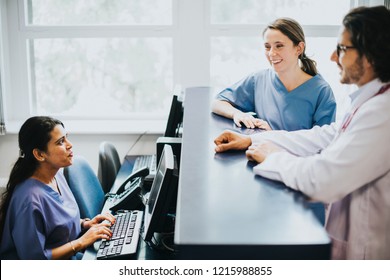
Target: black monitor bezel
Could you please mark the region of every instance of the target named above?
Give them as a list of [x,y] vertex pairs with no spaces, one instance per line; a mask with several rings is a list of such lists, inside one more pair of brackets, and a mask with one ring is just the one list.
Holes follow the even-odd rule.
[[166,128],[164,133],[164,137],[179,137],[179,131],[182,124],[183,118],[183,103],[179,98],[177,95],[173,95],[171,104],[170,111],[167,122]]
[[[161,164],[164,161],[165,170],[161,184],[158,185],[153,182],[150,192],[150,195],[157,191],[155,202],[153,206],[150,205],[151,197],[149,197],[145,207],[144,216],[144,226],[142,234],[143,239],[147,242],[151,242],[155,233],[163,232],[165,222],[172,207],[172,202],[175,202],[177,198],[175,195],[177,192],[177,181],[178,179],[175,161],[176,160],[170,145],[165,145],[158,165],[157,172],[160,172]],[[151,206],[153,208],[149,214]]]

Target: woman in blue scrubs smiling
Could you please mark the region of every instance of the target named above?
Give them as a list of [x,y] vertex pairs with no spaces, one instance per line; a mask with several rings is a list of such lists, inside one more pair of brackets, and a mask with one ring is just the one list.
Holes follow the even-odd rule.
[[74,197],[62,173],[62,168],[71,165],[73,157],[72,145],[68,138],[63,124],[58,120],[48,117],[31,117],[22,126],[19,133],[19,139],[20,155],[11,172],[6,191],[3,195],[0,210],[0,232],[1,236],[0,255],[1,259],[68,259],[81,257],[78,253],[101,238],[109,239],[112,234],[109,228],[109,224],[100,222],[107,220],[114,224],[115,218],[110,214],[98,215],[91,220],[87,219],[80,219],[80,213]]
[[[212,112],[232,119],[237,126],[243,125],[249,128],[258,127],[267,130],[283,130],[292,131],[302,129],[309,129],[316,125],[329,124],[335,120],[336,105],[332,90],[328,84],[317,71],[315,62],[307,56],[305,52],[306,46],[304,32],[298,22],[289,18],[279,18],[266,27],[263,34],[265,55],[271,67],[254,73],[250,75],[219,93],[213,104]],[[256,112],[256,118],[248,112]]]

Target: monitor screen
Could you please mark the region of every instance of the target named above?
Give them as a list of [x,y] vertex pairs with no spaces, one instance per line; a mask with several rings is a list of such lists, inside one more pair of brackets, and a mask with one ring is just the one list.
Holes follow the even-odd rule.
[[179,132],[180,132],[180,128],[183,120],[183,107],[182,102],[177,95],[173,95],[170,111],[164,135],[166,137],[180,137]]
[[145,208],[144,222],[143,237],[145,241],[151,241],[154,233],[163,232],[165,223],[172,206],[176,204],[177,194],[177,189],[178,177],[176,164],[172,149],[170,145],[165,145],[163,150],[157,170],[149,195]]

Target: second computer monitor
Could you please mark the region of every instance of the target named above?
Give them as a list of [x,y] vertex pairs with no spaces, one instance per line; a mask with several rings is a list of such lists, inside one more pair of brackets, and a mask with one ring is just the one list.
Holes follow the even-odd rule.
[[171,146],[165,144],[161,157],[145,208],[144,221],[143,237],[145,241],[151,241],[154,234],[164,232],[164,229],[168,222],[170,213],[176,204],[177,194],[178,174],[177,167]]
[[164,135],[166,137],[180,137],[180,129],[182,124],[183,118],[183,104],[182,102],[177,95],[173,95],[170,111]]

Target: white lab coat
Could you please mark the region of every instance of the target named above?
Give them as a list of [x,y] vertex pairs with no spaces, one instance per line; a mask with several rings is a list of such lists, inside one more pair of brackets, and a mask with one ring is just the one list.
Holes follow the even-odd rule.
[[359,107],[345,131],[341,132],[342,121],[321,127],[316,126],[312,129],[292,132],[280,131],[274,131],[257,134],[251,136],[253,144],[269,139],[287,151],[272,154],[262,163],[254,167],[254,172],[264,177],[285,182],[288,187],[298,190],[319,201],[330,203],[326,228],[332,240],[332,259],[390,259],[390,89],[382,94],[374,96],[383,85],[380,81],[376,79],[368,83],[355,92],[351,94],[352,103],[350,112]]

